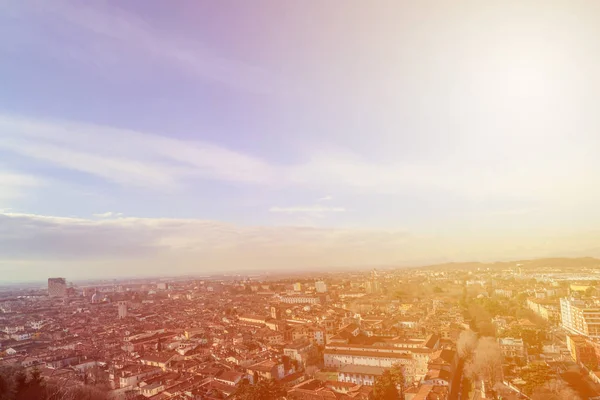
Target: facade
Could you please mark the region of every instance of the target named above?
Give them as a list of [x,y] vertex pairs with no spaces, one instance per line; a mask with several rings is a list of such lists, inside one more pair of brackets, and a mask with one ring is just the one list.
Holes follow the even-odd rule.
[[285,373],[284,370],[284,364],[269,360],[266,360],[259,363],[253,365],[247,368],[247,374],[249,378],[250,383],[254,384],[262,380],[278,380],[282,379]]
[[341,368],[338,372],[338,382],[347,382],[356,384],[363,385],[373,386],[378,378],[382,375],[386,368],[377,367],[348,365]]
[[554,322],[558,320],[559,311],[555,303],[550,301],[531,298],[527,299],[527,307],[535,313],[547,321]]
[[583,336],[573,335],[567,335],[567,346],[571,355],[572,359],[577,363],[582,364],[593,370],[597,369],[598,361],[596,354],[596,349]]
[[301,340],[284,346],[283,350],[283,354],[288,357],[292,360],[296,360],[298,363],[303,364],[306,359],[313,348],[311,342]]
[[282,303],[291,304],[318,304],[322,303],[320,297],[312,296],[296,295],[293,295],[289,296],[283,296],[281,297],[281,301]]
[[417,361],[412,354],[389,352],[363,351],[361,350],[348,350],[326,349],[324,353],[324,363],[325,367],[340,369],[348,365],[355,366],[364,366],[384,368],[390,368],[395,365],[399,364],[404,366],[405,373],[407,380],[420,379],[428,370],[418,372],[422,372],[421,376],[416,377]]
[[321,281],[317,281],[315,284],[315,288],[317,293],[326,293],[327,291],[327,286],[325,282]]
[[498,343],[504,357],[524,357],[526,354],[523,339],[507,337],[508,338],[499,338]]
[[572,298],[561,298],[560,302],[561,310],[561,323],[563,328],[571,333],[593,339],[600,339],[600,305],[595,302],[587,302],[580,300],[576,300]]
[[260,316],[256,315],[243,315],[239,316],[239,322],[245,322],[253,324],[257,324],[264,325],[269,317]]
[[293,287],[294,291],[298,292],[302,291],[302,284],[298,282],[296,283],[294,283]]
[[127,307],[127,303],[123,301],[120,301],[118,304],[118,318],[121,319],[127,318],[127,314],[128,310]]
[[67,293],[67,287],[65,278],[48,278],[48,295],[51,297],[66,297]]

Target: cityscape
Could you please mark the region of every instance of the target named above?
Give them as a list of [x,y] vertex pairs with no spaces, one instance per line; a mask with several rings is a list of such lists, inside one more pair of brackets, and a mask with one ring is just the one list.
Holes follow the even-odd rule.
[[0,400],[600,400],[600,1],[594,0],[86,0],[0,0]]
[[32,375],[45,382],[47,390],[76,398],[145,399],[387,399],[385,382],[390,382],[396,397],[411,400],[477,399],[490,398],[515,399],[587,399],[600,397],[600,259],[545,259],[495,263],[442,264],[427,267],[281,275],[218,275],[202,278],[171,278],[99,281],[76,284],[63,277],[49,277],[47,285],[4,287],[0,295],[0,364]]

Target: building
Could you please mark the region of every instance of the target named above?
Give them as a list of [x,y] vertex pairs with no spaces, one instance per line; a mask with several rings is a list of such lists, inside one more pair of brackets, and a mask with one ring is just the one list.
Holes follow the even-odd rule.
[[302,291],[302,284],[298,282],[296,283],[294,283],[293,287],[294,291],[298,292]]
[[496,295],[508,298],[510,298],[514,297],[514,291],[510,289],[495,289],[494,292]]
[[276,362],[271,360],[266,360],[248,367],[246,371],[251,384],[255,384],[262,380],[279,380],[283,378],[285,374],[284,367],[283,363]]
[[127,314],[128,310],[127,307],[127,303],[123,301],[119,301],[118,304],[118,318],[121,319],[127,318]]
[[596,370],[598,364],[598,360],[596,355],[596,351],[593,345],[588,342],[585,337],[576,335],[567,335],[567,346],[573,360],[581,365],[584,365],[592,370]]
[[281,296],[281,303],[292,304],[322,304],[322,298],[317,296],[299,295],[292,295],[288,296]]
[[[384,368],[390,368],[395,365],[399,364],[403,366],[407,380],[411,381],[416,378],[418,380],[422,378],[427,372],[427,355],[424,363],[425,369],[417,371],[417,361],[413,353],[394,351],[376,351],[369,349],[362,349],[358,348],[349,350],[334,348],[326,348],[324,352],[324,365],[328,368],[336,368],[339,370],[348,365],[355,366],[364,366]],[[414,375],[421,375],[417,377]]]
[[240,322],[259,325],[264,325],[268,319],[269,317],[254,315],[241,315],[238,317],[238,321]]
[[51,297],[66,297],[67,293],[67,287],[65,278],[48,278],[48,295]]
[[220,382],[221,382],[230,386],[236,386],[241,382],[245,375],[242,373],[234,371],[226,371],[218,375],[215,379]]
[[274,306],[271,306],[270,309],[270,315],[272,319],[279,320],[281,317],[281,311],[278,307]]
[[288,357],[292,360],[296,360],[298,363],[302,364],[305,362],[313,348],[312,344],[306,340],[299,340],[292,343],[285,345],[283,349],[283,354]]
[[542,300],[535,298],[528,298],[527,301],[527,307],[535,313],[544,319],[553,322],[558,320],[559,315],[558,308],[554,301]]
[[504,357],[523,357],[526,355],[525,350],[525,346],[522,338],[514,338],[508,337],[506,338],[499,338],[498,343]]
[[315,284],[315,288],[317,293],[326,293],[327,291],[327,286],[325,282],[321,281],[317,281]]
[[600,339],[600,304],[596,301],[590,301],[576,300],[572,298],[561,298],[560,302],[561,316],[561,323],[563,328],[569,332],[577,335],[581,335],[591,339]]
[[364,366],[346,365],[338,370],[338,381],[343,382],[347,382],[362,385],[367,385],[372,386],[378,378],[382,375],[385,370],[385,368],[369,366]]
[[366,282],[365,287],[366,293],[369,294],[376,294],[380,292],[381,287],[380,282],[374,279]]

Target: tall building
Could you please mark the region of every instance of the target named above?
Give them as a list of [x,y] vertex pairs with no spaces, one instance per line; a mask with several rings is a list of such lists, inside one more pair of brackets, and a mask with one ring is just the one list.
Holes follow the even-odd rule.
[[325,282],[321,281],[317,281],[315,284],[315,288],[318,293],[326,293],[327,291],[327,286]]
[[368,294],[374,294],[379,293],[381,288],[378,280],[373,279],[366,282],[365,287],[367,295]]
[[578,300],[571,298],[561,298],[560,302],[561,310],[561,323],[563,328],[571,333],[593,339],[600,339],[600,303],[596,301],[588,301]]
[[48,295],[51,297],[66,297],[67,293],[67,287],[65,278],[48,278]]
[[585,338],[581,336],[571,335],[566,335],[567,341],[566,339],[567,346],[571,354],[572,359],[576,362],[584,365],[590,369],[593,370],[597,369],[598,361],[595,349],[592,343],[588,342]]
[[299,282],[295,283],[294,283],[293,287],[294,291],[300,292],[301,290],[302,292],[302,284]]
[[281,317],[281,311],[278,307],[274,306],[271,306],[270,308],[270,312],[271,318],[276,319],[280,319]]
[[127,317],[127,311],[128,313],[127,304],[125,301],[119,301],[118,304],[118,317],[119,319],[123,319]]

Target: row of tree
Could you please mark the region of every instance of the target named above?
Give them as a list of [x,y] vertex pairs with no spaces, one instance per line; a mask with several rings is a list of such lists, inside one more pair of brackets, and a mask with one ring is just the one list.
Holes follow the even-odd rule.
[[[457,341],[457,351],[465,366],[464,370],[467,377],[473,381],[484,381],[488,387],[492,387],[502,379],[502,364],[503,358],[501,350],[494,338],[490,337],[480,337],[474,332],[470,330],[464,330],[460,335]],[[530,364],[520,370],[521,383],[515,384],[521,391],[532,399],[575,400],[579,399],[575,391],[570,388],[546,363],[539,362]]]
[[105,392],[95,387],[82,385],[69,385],[70,381],[63,381],[62,383],[52,382],[45,382],[37,369],[32,370],[29,374],[22,368],[6,368],[0,369],[0,400],[105,400],[108,398]]

